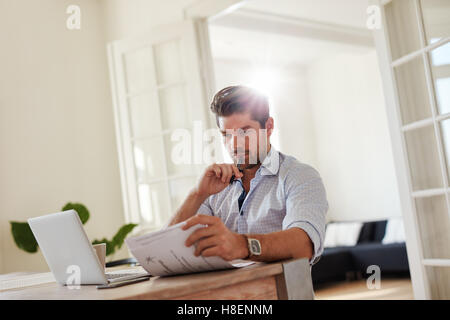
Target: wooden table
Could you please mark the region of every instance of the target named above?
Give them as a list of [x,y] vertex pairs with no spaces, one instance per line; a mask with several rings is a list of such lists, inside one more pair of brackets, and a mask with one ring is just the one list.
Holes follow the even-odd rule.
[[78,289],[70,289],[54,282],[27,287],[0,291],[0,299],[109,299],[217,299],[221,300],[244,299],[259,299],[263,300],[284,299],[314,299],[309,262],[306,258],[273,263],[259,263],[243,268],[167,277],[153,277],[149,280],[121,287],[101,290],[92,285],[82,286]]

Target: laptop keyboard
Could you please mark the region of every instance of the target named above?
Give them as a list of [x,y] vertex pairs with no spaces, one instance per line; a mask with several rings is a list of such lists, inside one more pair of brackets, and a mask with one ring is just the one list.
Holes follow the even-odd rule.
[[128,278],[132,277],[145,276],[149,274],[141,267],[139,268],[133,268],[121,270],[113,271],[106,272],[105,274],[108,280],[111,280],[124,277]]
[[106,273],[106,276],[108,280],[115,279],[123,277],[143,276],[148,275],[148,273],[144,272],[129,272],[127,273]]

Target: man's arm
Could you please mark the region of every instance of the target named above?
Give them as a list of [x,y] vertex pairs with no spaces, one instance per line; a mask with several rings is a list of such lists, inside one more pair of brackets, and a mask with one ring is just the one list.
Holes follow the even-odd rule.
[[183,221],[195,215],[199,209],[201,205],[210,195],[215,194],[223,190],[227,186],[229,185],[232,174],[239,178],[243,175],[234,164],[211,164],[205,171],[205,172],[201,178],[199,184],[191,191],[183,204],[178,210],[170,222],[169,226]]
[[294,227],[289,229],[265,234],[250,234],[246,236],[249,238],[253,238],[259,240],[261,245],[261,255],[249,257],[251,260],[258,261],[264,261],[266,262],[280,260],[294,258],[294,259],[306,257],[311,260],[314,251],[313,244],[311,240],[305,231],[299,228]]
[[[198,229],[191,234],[186,241],[187,247],[197,242],[196,246],[195,255],[210,256],[219,256],[226,260],[243,259],[249,255],[247,242],[244,236],[230,231],[219,218],[199,214],[189,219],[183,229],[185,230],[196,224],[200,224],[207,225],[207,227]],[[251,256],[251,260],[266,262],[285,259],[306,257],[310,260],[313,255],[314,250],[312,242],[306,232],[299,228],[294,227],[286,230],[265,234],[254,234],[246,235],[250,238],[254,238],[260,241],[262,254],[258,256]]]
[[179,223],[188,219],[196,214],[202,203],[206,200],[207,196],[203,196],[197,192],[197,188],[194,188],[190,193],[182,205],[178,210],[175,215],[170,222],[168,226]]

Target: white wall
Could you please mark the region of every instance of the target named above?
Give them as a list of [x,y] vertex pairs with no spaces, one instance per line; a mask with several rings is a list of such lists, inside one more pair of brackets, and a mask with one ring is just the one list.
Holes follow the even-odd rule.
[[[124,221],[118,162],[106,51],[106,44],[111,41],[143,34],[155,26],[183,20],[183,10],[199,0],[173,0],[169,1],[149,0],[0,0],[0,97],[0,148],[1,152],[0,173],[0,273],[16,271],[39,271],[48,269],[41,253],[28,254],[15,247],[10,231],[9,220],[24,221],[28,218],[58,211],[68,201],[83,202],[91,212],[91,218],[85,226],[89,238],[112,237]],[[81,7],[81,30],[73,31],[66,30],[66,8],[73,3]],[[125,246],[113,258],[129,256]]]
[[[11,235],[9,220],[24,221],[28,218],[59,211],[67,201],[84,203],[92,213],[85,227],[90,238],[112,237],[124,221],[107,65],[103,21],[103,9],[99,1],[85,0],[80,1],[42,0],[37,1],[19,0],[9,1],[1,0],[0,5],[0,90],[0,209],[1,259],[0,272],[49,270],[41,253],[29,254],[17,248]],[[66,30],[66,9],[69,4],[78,4],[81,8],[81,31]],[[122,250],[115,258],[127,253]]]
[[309,95],[313,114],[316,142],[317,164],[327,189],[330,206],[328,219],[337,220],[372,220],[396,216],[401,217],[400,206],[392,152],[387,123],[387,119],[376,54],[374,50],[366,54],[342,54],[319,61],[308,67],[308,79]]
[[[91,212],[91,219],[85,226],[90,238],[111,237],[124,222],[117,155],[105,47],[107,42],[144,33],[154,26],[178,21],[183,18],[183,9],[197,0],[176,0],[168,2],[153,0],[42,0],[38,1],[16,0],[0,0],[0,11],[0,130],[0,272],[48,270],[41,253],[28,254],[15,247],[10,232],[9,220],[24,221],[28,218],[56,211],[67,201],[78,201],[87,205]],[[330,214],[340,219],[394,215],[399,213],[389,142],[379,79],[365,86],[363,82],[349,79],[349,75],[362,77],[366,71],[378,75],[374,62],[375,54],[360,58],[350,73],[348,65],[354,58],[342,57],[318,63],[307,70],[291,68],[279,96],[274,96],[274,114],[278,131],[279,149],[317,167],[326,181],[331,205]],[[216,63],[217,87],[227,85],[240,78],[240,71],[244,71],[242,64]],[[65,10],[69,4],[79,4],[82,11],[82,29],[78,31],[67,31]],[[115,259],[127,255],[126,249],[122,249]]]

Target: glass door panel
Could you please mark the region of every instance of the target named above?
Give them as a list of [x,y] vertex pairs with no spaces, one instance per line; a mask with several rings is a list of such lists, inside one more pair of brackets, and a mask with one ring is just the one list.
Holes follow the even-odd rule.
[[446,78],[439,78],[434,80],[435,82],[435,86],[436,96],[438,111],[439,114],[446,114],[450,113],[450,77]]
[[166,221],[171,214],[169,193],[167,182],[162,182],[150,184],[139,184],[138,189],[140,212],[142,219],[146,222],[151,223],[156,225],[160,225]]
[[432,43],[443,38],[450,36],[450,1],[446,0],[420,0],[421,5],[424,25],[424,27],[426,36],[428,44]]
[[[385,7],[386,18],[388,26],[392,56],[392,60],[395,60],[420,48],[420,39],[418,25],[416,17],[416,11],[414,1],[408,0],[395,0],[388,3]],[[409,36],[404,36],[406,32]]]
[[158,102],[156,95],[156,91],[138,95],[129,99],[129,103],[131,124],[131,136],[134,138],[145,138],[161,133],[161,125]]
[[155,81],[154,72],[154,67],[151,46],[128,52],[124,54],[124,62],[126,86],[128,94],[134,94],[143,90],[147,89],[154,89],[156,85]]
[[160,179],[166,176],[165,172],[166,172],[164,161],[164,157],[162,153],[164,152],[162,137],[154,137],[156,138],[145,139],[138,141],[134,141],[134,159],[136,171],[137,179],[138,183],[146,182],[147,183],[155,179]]
[[426,271],[430,288],[431,299],[439,299],[441,300],[446,299],[446,300],[450,299],[450,267],[443,267],[427,266]]
[[[446,164],[448,176],[450,179],[450,119],[446,120],[445,120],[440,123],[441,136],[443,147],[444,152],[446,160]],[[450,186],[450,181],[448,183]]]
[[183,80],[182,70],[181,63],[181,56],[179,40],[178,39],[166,42],[158,44],[154,46],[154,56],[156,68],[156,76],[158,85],[166,85],[172,83],[179,82]]
[[[188,148],[176,148],[182,141],[171,141],[171,134],[165,134],[164,136],[165,158],[166,156],[167,173],[169,177],[173,176],[195,174],[195,167],[192,163],[193,155],[192,142],[185,145]],[[184,152],[188,153],[187,154],[186,158],[184,158]],[[177,151],[183,152],[183,154],[177,153]]]
[[394,68],[398,88],[402,121],[403,124],[407,124],[416,121],[432,117],[431,108],[429,104],[429,99],[423,61],[421,56]]
[[443,186],[442,176],[438,151],[433,124],[422,128],[411,130],[405,132],[405,137],[410,168],[410,172],[412,183],[412,187],[414,191],[444,187]]
[[441,259],[450,258],[450,235],[448,231],[450,227],[449,215],[445,195],[437,196],[422,198],[415,199],[419,228],[422,241],[423,255],[425,259]]
[[172,86],[159,90],[159,96],[160,108],[162,127],[163,130],[171,130],[181,128],[188,128],[191,123],[189,115],[189,107],[187,103],[187,98],[184,85],[175,85],[177,86]]
[[435,94],[438,114],[443,114],[450,113],[450,43],[447,43],[435,49],[429,54],[433,80],[434,84]]

